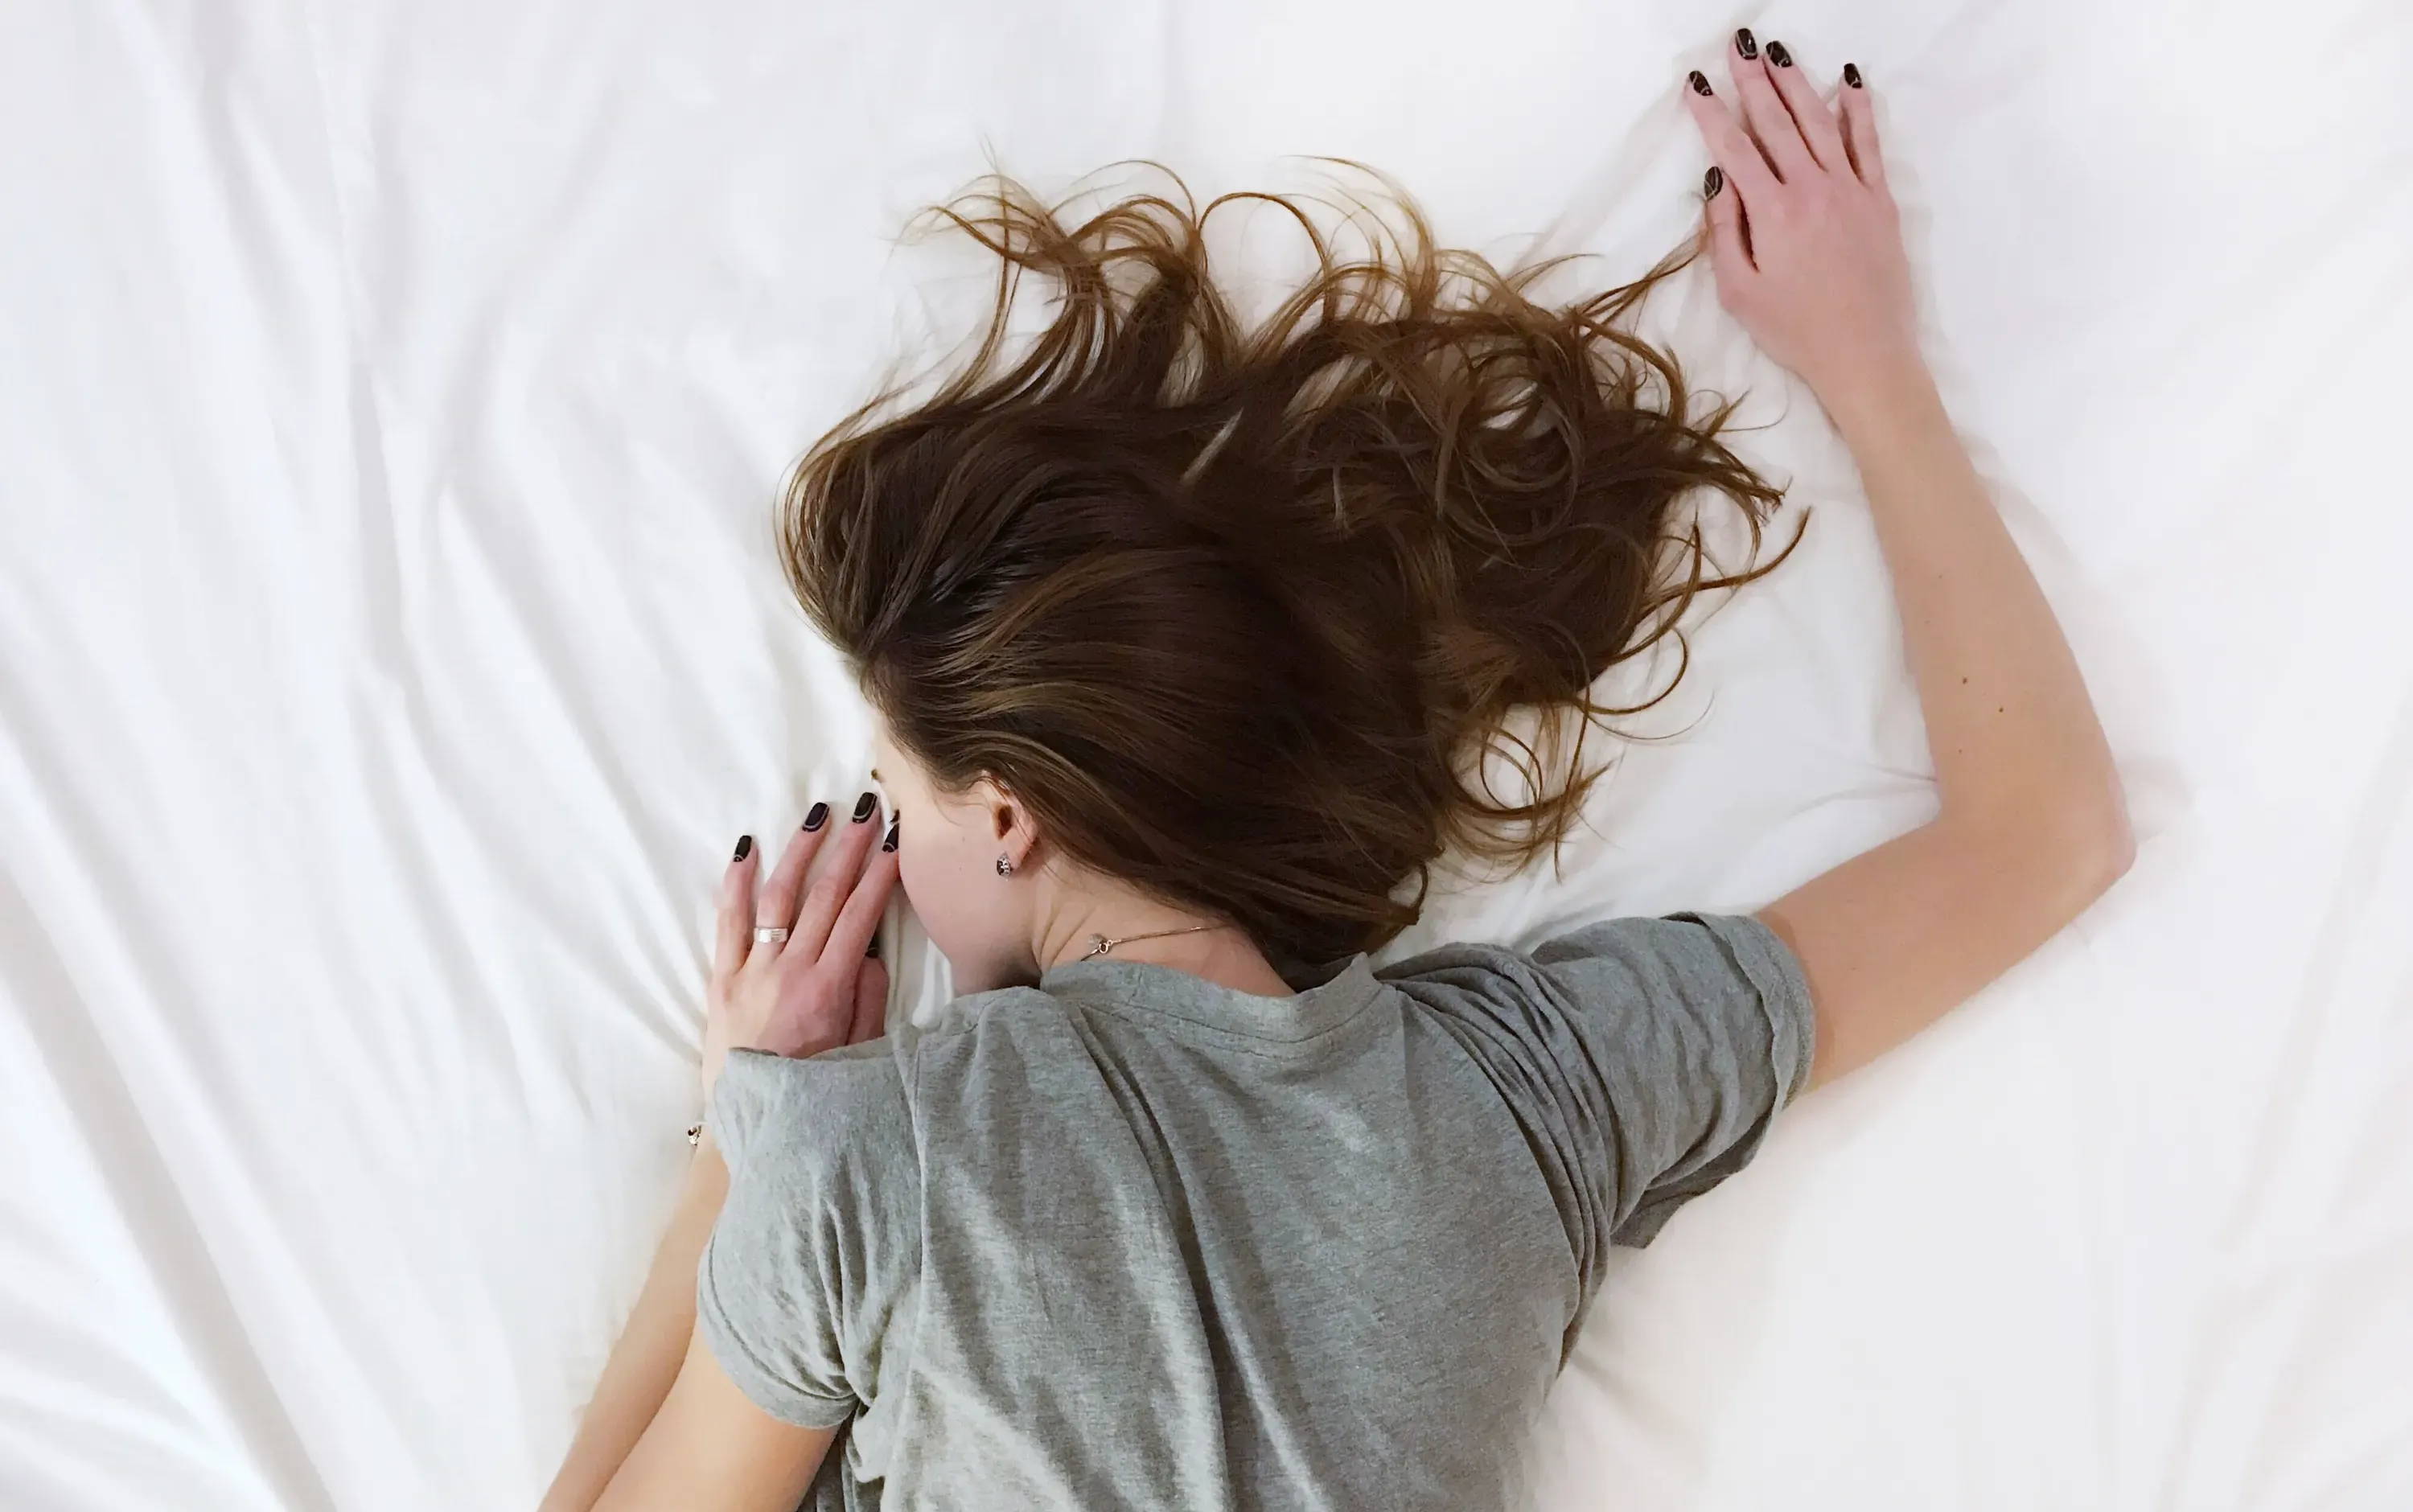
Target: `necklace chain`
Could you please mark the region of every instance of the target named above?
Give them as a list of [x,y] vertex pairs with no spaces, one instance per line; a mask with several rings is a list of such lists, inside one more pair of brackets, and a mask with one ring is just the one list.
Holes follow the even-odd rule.
[[1102,934],[1092,934],[1089,948],[1079,959],[1085,960],[1104,955],[1119,945],[1137,941],[1198,932],[1230,926],[1222,924],[1206,924],[1192,926],[1111,938]]

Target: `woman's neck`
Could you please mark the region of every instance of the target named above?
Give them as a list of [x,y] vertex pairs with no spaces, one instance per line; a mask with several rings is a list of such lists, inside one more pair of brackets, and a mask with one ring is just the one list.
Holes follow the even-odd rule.
[[[1042,971],[1088,957],[1152,965],[1185,972],[1241,992],[1274,998],[1295,995],[1246,933],[1228,922],[1199,912],[1176,908],[1118,888],[1096,894],[1068,894],[1037,923],[1034,956]],[[1100,938],[1116,942],[1101,956],[1093,948]]]

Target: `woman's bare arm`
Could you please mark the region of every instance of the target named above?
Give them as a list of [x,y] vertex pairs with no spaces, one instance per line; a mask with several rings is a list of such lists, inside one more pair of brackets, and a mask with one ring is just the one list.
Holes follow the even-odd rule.
[[[708,1136],[700,1144],[646,1282],[540,1512],[785,1512],[802,1500],[836,1433],[783,1422],[758,1406],[729,1378],[697,1329],[697,1273],[729,1190],[731,1173]],[[894,842],[873,851],[880,829],[867,804],[840,833],[834,858],[807,887],[808,875],[824,838],[819,804],[757,896],[758,852],[746,837],[726,870],[721,886],[703,1062],[705,1103],[731,1048],[747,1047],[799,1058],[884,1035],[887,970],[867,953],[898,876]],[[757,941],[758,923],[786,931],[782,940]]]
[[707,1141],[700,1147],[632,1317],[610,1359],[566,1460],[540,1505],[540,1512],[787,1512],[801,1503],[835,1436],[835,1430],[798,1427],[773,1417],[748,1399],[719,1366],[696,1327],[696,1280],[701,1256],[726,1195],[729,1176],[719,1152]]
[[1829,407],[1858,462],[1891,575],[1935,765],[1942,808],[1937,820],[1806,882],[1761,912],[1801,957],[1821,1012],[1812,1086],[1873,1060],[1992,981],[2079,915],[2126,869],[2133,851],[2117,774],[2075,661],[2045,599],[1981,486],[1922,367]]
[[1799,956],[1811,985],[1818,1026],[1812,1086],[1869,1062],[1976,992],[2070,922],[2125,870],[2134,851],[2117,772],[2074,658],[2050,610],[1955,434],[1917,344],[1905,259],[1865,88],[1847,83],[1829,108],[1786,54],[1772,46],[1757,57],[1727,52],[1738,111],[1695,82],[1687,96],[1724,176],[1708,197],[1710,249],[1723,300],[1769,352],[1809,380],[1848,444],[1860,469],[1902,618],[1906,651],[1926,721],[1941,803],[1938,818],[1803,883],[1758,913]]
[[566,1459],[540,1506],[540,1512],[590,1512],[671,1392],[694,1335],[697,1267],[727,1192],[728,1173],[718,1150],[707,1139],[696,1151],[636,1305],[607,1363]]

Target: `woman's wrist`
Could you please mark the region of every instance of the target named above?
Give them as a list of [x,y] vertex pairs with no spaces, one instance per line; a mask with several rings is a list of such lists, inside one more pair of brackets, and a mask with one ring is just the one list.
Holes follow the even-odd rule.
[[1942,401],[1927,363],[1914,351],[1888,360],[1863,364],[1847,377],[1813,385],[1813,390],[1839,432],[1853,449],[1897,433],[1904,424],[1924,424],[1944,416]]

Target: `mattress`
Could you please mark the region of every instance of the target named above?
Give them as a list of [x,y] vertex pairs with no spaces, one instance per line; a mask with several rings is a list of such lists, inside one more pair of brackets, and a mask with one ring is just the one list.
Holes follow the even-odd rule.
[[[885,5],[19,0],[0,65],[0,1504],[17,1509],[525,1507],[548,1481],[637,1287],[687,1154],[712,888],[732,842],[864,782],[866,715],[781,587],[768,505],[784,467],[900,355],[946,335],[977,302],[973,264],[896,236],[910,213],[997,163],[1051,192],[1116,159],[1159,158],[1203,190],[1325,184],[1324,154],[1373,163],[1416,193],[1446,239],[1503,257],[1592,253],[1600,278],[1631,276],[1691,231],[1703,157],[1676,92],[1746,22],[1825,79],[1851,57],[1876,91],[1940,382],[2084,667],[2126,781],[2141,849],[2132,873],[2071,927],[1919,1041],[1797,1104],[1754,1164],[1619,1262],[1530,1449],[1539,1508],[2382,1509],[2413,1498],[2413,517],[2400,457],[2413,304],[2413,18],[2385,0],[2268,7],[1813,0],[1783,7],[1519,0],[1487,6],[915,0]],[[1703,381],[1747,394],[1741,444],[1811,523],[1794,560],[1692,623],[1693,671],[1623,745],[1561,868],[1453,884],[1393,954],[1455,936],[1523,941],[1606,913],[1751,908],[1932,812],[1932,768],[1864,497],[1814,400],[1751,350],[1697,269],[1662,292],[1647,319]],[[946,986],[911,920],[892,931],[908,1009],[937,1012]],[[1235,274],[1278,281],[1289,251],[1243,237]]]

